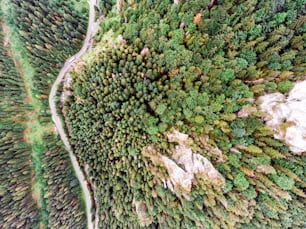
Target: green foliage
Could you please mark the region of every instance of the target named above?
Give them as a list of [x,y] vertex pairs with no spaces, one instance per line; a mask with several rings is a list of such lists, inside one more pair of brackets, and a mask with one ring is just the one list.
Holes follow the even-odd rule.
[[237,189],[241,191],[245,191],[249,186],[249,183],[245,177],[245,175],[243,173],[239,172],[234,178],[233,183],[236,188],[237,186]]
[[[39,209],[32,197],[32,177],[31,173],[32,169],[29,162],[31,158],[31,147],[25,140],[23,134],[26,129],[24,122],[26,118],[26,113],[33,109],[24,100],[26,93],[21,76],[15,66],[12,56],[9,55],[10,45],[0,47],[0,63],[1,77],[0,92],[1,96],[0,109],[0,162],[1,166],[0,187],[0,211],[1,227],[6,228],[14,228],[37,227],[39,223]],[[0,43],[3,44],[4,38],[3,28],[1,23],[0,28]]]
[[156,109],[156,113],[159,115],[162,115],[165,111],[167,108],[168,107],[164,104],[159,104]]
[[295,182],[294,182],[293,178],[289,177],[285,176],[287,175],[281,174],[279,175],[273,174],[271,176],[273,180],[281,189],[286,190],[291,190]]
[[200,124],[202,124],[204,121],[204,117],[200,115],[197,115],[197,117],[196,115],[194,119],[195,123]]
[[241,157],[242,156],[234,153],[232,153],[228,156],[228,160],[230,164],[236,168],[239,168],[241,165],[241,160],[240,162]]
[[238,137],[239,138],[243,137],[246,133],[245,124],[242,119],[237,119],[235,120],[231,123],[231,125],[232,133],[234,137]]
[[[109,42],[96,44],[99,51],[90,54],[93,58],[85,63],[83,68],[72,72],[72,92],[63,109],[68,124],[71,143],[81,161],[87,164],[95,180],[99,209],[102,214],[99,223],[101,228],[138,228],[140,224],[132,199],[141,200],[152,221],[148,227],[173,228],[209,227],[223,228],[250,227],[277,228],[288,225],[302,226],[301,213],[294,206],[302,200],[301,191],[305,180],[302,175],[303,157],[291,155],[288,147],[274,138],[270,129],[266,127],[258,112],[244,114],[243,109],[255,107],[257,97],[268,92],[280,91],[293,81],[302,79],[305,72],[305,43],[302,5],[291,1],[216,1],[211,9],[206,8],[210,1],[191,0],[174,4],[170,1],[146,1],[124,2],[121,13],[117,15],[108,14],[99,34],[100,38],[111,28],[116,35],[121,34],[126,42],[113,44]],[[211,186],[208,180],[195,177],[187,201],[179,190],[171,191],[162,180],[169,175],[159,158],[159,154],[171,158],[176,146],[168,142],[166,132],[175,129],[188,135],[192,141],[188,142],[194,151],[210,160],[227,181],[222,189]],[[154,147],[153,151],[145,152],[148,146]],[[282,179],[286,185],[280,186]]]
[[13,10],[11,17],[15,25],[22,41],[27,49],[27,53],[25,55],[30,59],[30,64],[34,67],[35,73],[34,80],[34,84],[40,95],[46,95],[47,97],[52,82],[59,71],[62,62],[77,51],[80,48],[86,32],[86,14],[79,15],[76,11],[72,9],[73,5],[68,2],[70,1],[52,1],[52,5],[49,1],[40,2],[36,1],[23,1],[13,0],[11,3]]
[[[47,149],[42,160],[42,167],[47,184],[44,191],[44,197],[47,204],[47,208],[49,215],[49,225],[53,227],[53,226],[57,225],[61,227],[80,228],[84,226],[84,222],[86,222],[85,205],[82,198],[78,181],[71,166],[67,152],[61,144],[53,135],[44,136],[44,142],[48,142]],[[71,212],[68,219],[64,213],[66,212]],[[56,183],[54,181],[56,177]],[[61,211],[57,210],[61,208]]]
[[281,93],[285,93],[290,91],[293,87],[293,83],[292,82],[288,80],[283,80],[285,81],[280,81],[278,84],[278,89]]
[[239,57],[246,60],[248,64],[248,65],[252,65],[256,63],[256,52],[253,50],[248,50],[244,49],[243,51],[242,49],[240,53],[239,51]]
[[280,12],[282,13],[278,13],[273,16],[273,19],[275,23],[275,26],[277,26],[285,21],[286,18],[288,14],[287,12]]
[[225,193],[227,193],[231,191],[233,187],[233,183],[232,182],[227,180],[223,189]]
[[242,192],[243,195],[250,200],[255,198],[257,196],[257,192],[255,190],[252,186],[249,186],[249,188],[243,191]]
[[176,46],[174,50],[170,49],[165,51],[165,55],[164,60],[166,64],[166,69],[169,70],[175,69],[182,66],[188,67],[191,65],[187,64],[192,60],[192,52],[188,50],[184,49],[180,46]]
[[171,31],[171,37],[174,41],[175,43],[179,44],[183,44],[184,40],[184,30],[182,29],[179,29]]
[[234,71],[231,69],[224,69],[226,70],[222,71],[221,76],[221,81],[225,83],[231,81],[235,78],[234,75]]
[[[53,140],[42,141],[42,136],[51,125],[50,115],[45,112],[48,106],[47,99],[50,86],[61,65],[60,63],[73,53],[77,52],[85,33],[85,17],[79,17],[77,12],[73,9],[78,3],[69,1],[11,1],[1,0],[0,52],[1,58],[0,64],[1,76],[0,94],[1,94],[0,113],[1,163],[3,168],[1,172],[0,211],[1,227],[8,228],[37,228],[41,227],[50,228],[64,227],[83,228],[86,218],[82,202],[79,198],[80,193],[79,186],[69,187],[71,180],[75,178],[66,152],[57,153],[51,158],[43,144],[55,147],[57,142]],[[3,41],[2,24],[6,24],[9,31],[4,31],[8,39],[9,43]],[[69,217],[62,212],[68,213]]]
[[124,33],[125,38],[130,40],[132,41],[136,38],[137,38],[139,30],[139,27],[137,23],[133,23],[131,24],[127,24],[125,28]]

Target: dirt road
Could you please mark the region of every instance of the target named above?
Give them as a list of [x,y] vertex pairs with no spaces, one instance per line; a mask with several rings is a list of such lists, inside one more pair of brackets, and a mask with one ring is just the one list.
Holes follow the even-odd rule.
[[67,151],[68,150],[71,161],[84,194],[86,204],[87,224],[89,229],[93,229],[97,228],[98,224],[98,209],[96,209],[95,218],[95,222],[92,221],[92,217],[91,210],[93,207],[98,205],[91,202],[96,199],[91,197],[95,194],[90,192],[88,185],[84,175],[72,150],[65,132],[58,114],[57,115],[56,106],[54,99],[55,98],[58,86],[62,81],[65,75],[74,62],[78,60],[92,45],[92,38],[97,30],[99,23],[95,21],[95,5],[98,4],[98,0],[88,0],[89,6],[89,18],[87,32],[85,40],[83,45],[80,51],[66,61],[55,81],[51,89],[49,96],[49,104],[51,111],[52,115],[52,119],[63,142]]

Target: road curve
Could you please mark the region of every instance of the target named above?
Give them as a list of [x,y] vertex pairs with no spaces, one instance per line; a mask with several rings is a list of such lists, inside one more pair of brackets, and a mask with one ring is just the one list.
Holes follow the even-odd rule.
[[[96,209],[96,213],[95,222],[92,221],[92,217],[91,210],[93,206],[92,200],[95,200],[94,193],[90,194],[89,188],[87,182],[78,162],[72,150],[59,117],[56,110],[56,105],[54,99],[55,98],[58,86],[62,81],[65,75],[74,62],[78,60],[92,45],[92,38],[94,34],[97,30],[99,23],[95,22],[95,7],[98,3],[98,0],[88,0],[89,8],[89,16],[87,32],[85,40],[82,47],[78,53],[68,59],[65,63],[52,86],[49,96],[49,104],[52,115],[52,119],[61,138],[64,144],[66,149],[69,153],[70,158],[78,179],[83,191],[85,198],[87,221],[88,229],[96,229],[98,226],[98,220],[97,213],[98,209]],[[97,206],[97,204],[94,205]]]

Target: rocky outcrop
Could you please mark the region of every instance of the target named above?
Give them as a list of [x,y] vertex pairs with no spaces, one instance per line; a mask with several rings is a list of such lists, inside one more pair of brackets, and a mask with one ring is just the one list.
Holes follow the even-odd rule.
[[166,156],[159,153],[153,147],[149,146],[144,149],[144,156],[149,157],[154,165],[163,167],[167,169],[168,177],[163,178],[164,187],[168,188],[172,191],[178,194],[182,194],[185,198],[189,199],[188,195],[191,191],[195,176],[206,181],[214,186],[223,187],[225,181],[223,177],[214,167],[208,159],[197,153],[192,152],[191,146],[193,143],[192,139],[187,135],[180,132],[174,129],[171,133],[166,134],[169,142],[179,143],[171,153],[171,157]]
[[290,92],[287,98],[284,94],[278,93],[268,94],[260,97],[259,100],[261,110],[266,113],[265,118],[266,124],[272,128],[274,132],[274,137],[278,139],[282,139],[289,145],[290,149],[293,153],[299,154],[306,151],[306,81],[302,81],[297,83],[296,83],[294,87]]

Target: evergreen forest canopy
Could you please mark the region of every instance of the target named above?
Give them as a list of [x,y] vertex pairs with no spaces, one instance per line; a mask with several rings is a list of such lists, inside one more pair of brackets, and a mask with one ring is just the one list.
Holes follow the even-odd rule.
[[[67,98],[63,111],[74,151],[82,163],[88,164],[95,184],[100,215],[99,228],[137,228],[141,226],[168,228],[305,228],[305,154],[295,155],[282,141],[274,139],[272,130],[265,125],[262,118],[263,114],[256,108],[256,98],[267,93],[276,92],[287,93],[296,81],[305,79],[306,69],[306,0],[280,0],[215,1],[212,7],[208,8],[210,1],[178,1],[177,5],[171,1],[118,1],[117,8],[109,9],[98,34],[96,47],[88,54],[85,63],[72,72],[72,95]],[[165,184],[171,174],[160,158],[175,160],[174,151],[181,145],[169,140],[169,134],[175,130],[188,135],[189,146],[197,156],[207,158],[225,180],[219,184],[196,173],[190,190]],[[180,169],[188,169],[181,162]]]
[[[99,211],[99,228],[306,228],[305,217],[306,153],[294,154],[284,142],[273,137],[273,132],[264,122],[263,114],[257,107],[258,96],[274,92],[288,93],[297,81],[306,79],[306,0],[179,0],[175,1],[137,0],[101,0],[96,10],[104,15],[94,46],[70,73],[72,81],[70,87],[60,86],[67,96],[64,104],[58,101],[58,111],[62,111],[73,150],[81,165],[89,166],[89,174],[93,181]],[[87,0],[0,0],[0,165],[0,220],[2,228],[86,228],[86,215],[82,194],[65,148],[54,132],[48,105],[49,91],[64,61],[79,50],[85,37],[88,14]]]
[[0,187],[0,216],[1,228],[86,228],[86,216],[82,194],[68,155],[59,138],[55,136],[50,114],[48,112],[48,94],[53,81],[58,73],[63,62],[79,50],[86,33],[87,10],[81,2],[61,0],[26,1],[18,0],[0,0],[0,7],[0,94],[0,162],[1,166]]

